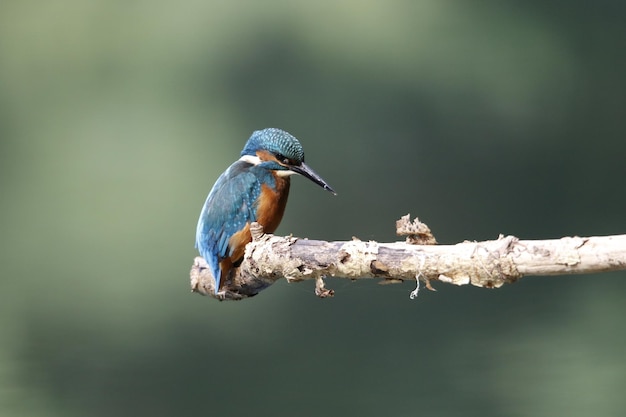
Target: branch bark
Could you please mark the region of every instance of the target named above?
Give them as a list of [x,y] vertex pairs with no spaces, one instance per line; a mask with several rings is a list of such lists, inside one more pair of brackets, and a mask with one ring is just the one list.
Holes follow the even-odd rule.
[[196,256],[190,273],[192,291],[224,300],[237,300],[253,296],[284,276],[288,282],[316,279],[316,294],[321,297],[333,296],[333,291],[325,288],[323,278],[328,276],[352,279],[381,278],[381,284],[414,280],[423,281],[429,289],[432,280],[458,285],[471,285],[487,288],[498,288],[507,283],[512,283],[524,276],[594,273],[626,269],[626,235],[595,237],[569,237],[547,240],[520,240],[513,236],[501,236],[496,240],[477,242],[464,242],[453,245],[434,245],[435,240],[427,226],[417,220],[411,223],[407,215],[397,222],[398,234],[407,236],[406,242],[382,243],[358,240],[329,242],[263,234],[260,226],[253,227],[253,241],[247,245],[243,262],[226,281],[218,295],[214,294],[214,280],[204,259]]

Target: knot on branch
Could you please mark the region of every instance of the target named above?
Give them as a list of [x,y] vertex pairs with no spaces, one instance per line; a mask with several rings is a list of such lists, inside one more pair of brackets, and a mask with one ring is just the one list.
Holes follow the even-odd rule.
[[462,285],[471,284],[478,287],[489,288],[499,288],[506,283],[512,283],[521,277],[512,256],[520,240],[514,236],[506,236],[500,235],[497,240],[481,242],[465,242],[456,245],[465,256],[459,257],[461,268],[455,268],[448,272],[441,273],[438,278],[439,281],[456,285]]
[[427,225],[419,221],[416,217],[412,223],[410,220],[410,214],[407,214],[396,221],[396,232],[398,236],[406,236],[406,243],[414,245],[433,245],[437,244],[436,239]]

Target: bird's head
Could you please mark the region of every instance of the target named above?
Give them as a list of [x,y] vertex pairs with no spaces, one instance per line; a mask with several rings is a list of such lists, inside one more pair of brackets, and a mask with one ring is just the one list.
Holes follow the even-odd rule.
[[299,141],[292,135],[282,130],[275,128],[266,128],[266,129],[255,131],[249,139],[241,153],[242,159],[266,169],[274,171],[278,176],[288,176],[294,174],[300,174],[332,193],[336,194],[334,190],[316,173],[307,165],[304,162],[304,151]]

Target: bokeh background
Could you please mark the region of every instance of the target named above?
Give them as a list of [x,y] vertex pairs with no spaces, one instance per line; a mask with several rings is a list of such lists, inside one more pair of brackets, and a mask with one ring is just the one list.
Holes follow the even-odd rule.
[[249,301],[224,303],[189,293],[188,271],[196,254],[193,245],[197,215],[214,180],[234,160],[253,129],[281,127],[301,138],[309,163],[340,193],[334,197],[302,178],[294,178],[290,203],[279,233],[326,240],[371,239],[394,242],[394,220],[409,212],[429,224],[441,244],[495,238],[501,233],[531,239],[626,233],[626,2],[385,1],[300,2],[11,0],[0,2],[0,415],[10,417],[253,415],[268,416],[610,416],[626,410],[626,273],[587,276],[533,277],[495,291],[437,284],[438,293],[423,291],[417,300],[408,300],[414,283],[382,287],[371,281],[328,280],[338,295],[324,301],[313,296],[313,283],[279,283]]

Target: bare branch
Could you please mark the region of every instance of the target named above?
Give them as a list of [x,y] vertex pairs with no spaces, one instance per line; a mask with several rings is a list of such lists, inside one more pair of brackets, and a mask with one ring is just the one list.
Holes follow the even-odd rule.
[[[253,296],[284,276],[289,282],[316,279],[316,294],[321,297],[333,296],[333,291],[325,288],[323,278],[328,276],[352,279],[381,278],[381,283],[392,283],[418,279],[425,282],[428,289],[432,280],[459,285],[469,284],[480,287],[496,288],[529,275],[553,275],[606,272],[626,269],[626,235],[598,237],[567,237],[549,240],[520,240],[513,236],[501,236],[496,240],[477,242],[464,242],[453,245],[412,244],[404,242],[384,243],[357,240],[330,242],[261,234],[262,230],[256,229],[253,241],[246,248],[244,260],[225,283],[218,295],[214,295],[214,280],[203,258],[197,256],[191,271],[192,291],[222,299],[240,299]],[[398,222],[398,234],[408,235],[407,242],[435,242],[426,225],[416,220],[412,225],[406,216]]]

